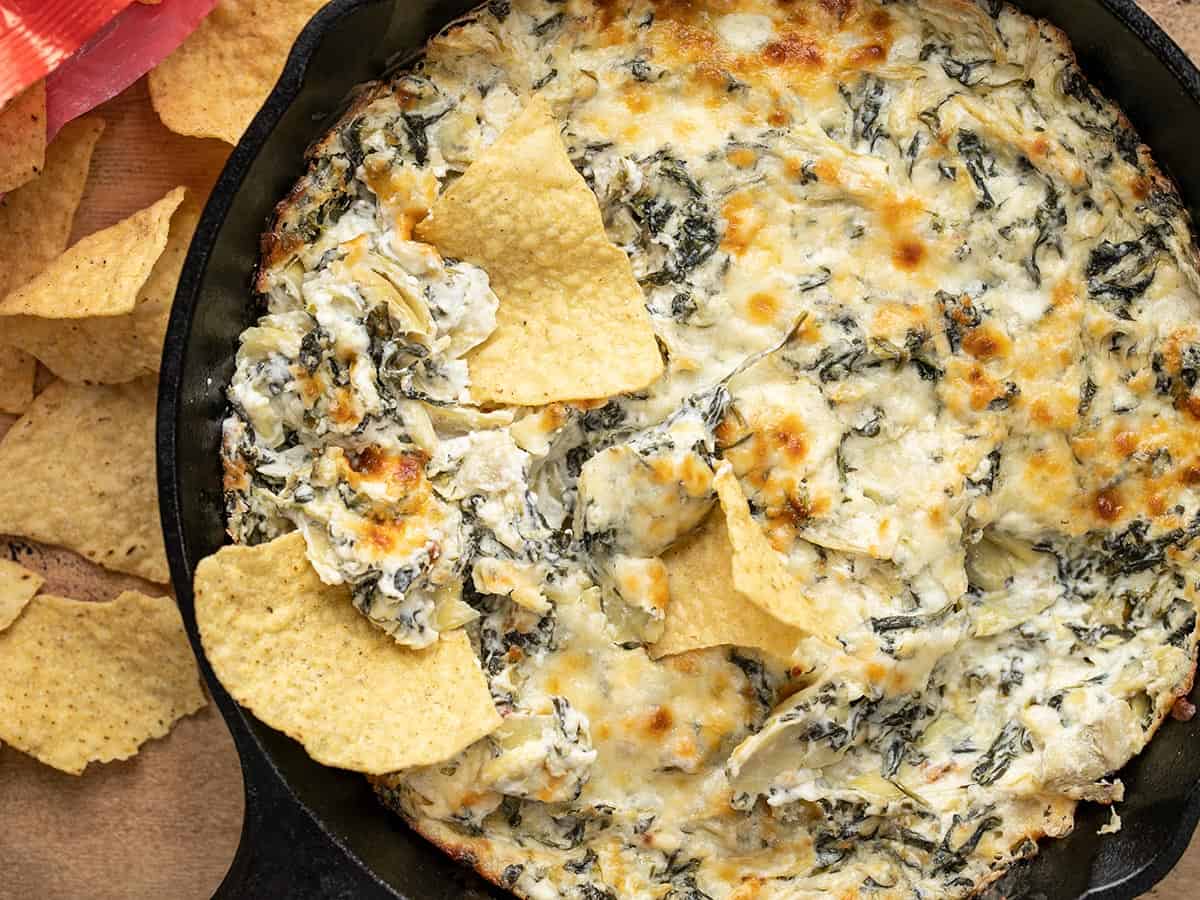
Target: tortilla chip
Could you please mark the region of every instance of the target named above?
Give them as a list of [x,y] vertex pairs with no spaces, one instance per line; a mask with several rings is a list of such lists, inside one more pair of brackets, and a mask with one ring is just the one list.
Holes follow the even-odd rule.
[[34,383],[36,372],[36,362],[35,358],[13,347],[0,345],[0,413],[20,414],[27,408],[34,395]]
[[688,651],[724,645],[759,648],[785,662],[790,659],[805,634],[797,629],[782,625],[751,602],[733,587],[732,551],[724,519],[719,511],[714,511],[699,528],[665,553],[662,558],[668,573],[670,596],[662,637],[650,648],[650,656],[655,659]]
[[596,198],[570,161],[546,101],[535,96],[516,120],[436,201],[430,216],[417,226],[418,239],[434,244],[444,255],[468,260],[486,270],[499,301],[496,331],[468,356],[472,398],[481,403],[540,405],[555,401],[597,399],[644,388],[660,376],[664,368],[642,294],[626,254],[608,240]]
[[168,583],[169,575],[159,520],[155,472],[154,433],[156,381],[143,379],[125,385],[88,387],[56,382],[46,388],[0,442],[0,532],[68,547],[107,568],[134,574],[158,583]]
[[18,189],[7,194],[0,203],[0,298],[27,282],[66,249],[75,213],[83,193],[94,146],[104,128],[104,121],[93,116],[67,123],[47,149],[45,165],[40,176]]
[[[82,240],[33,280],[0,303],[0,327],[11,344],[37,357],[60,378],[73,382],[118,383],[156,372],[161,364],[161,349],[176,285],[200,209],[196,202],[175,213],[183,198],[184,188],[176,188],[155,204],[116,225]],[[35,314],[13,314],[13,309],[38,310]]]
[[303,536],[296,531],[261,546],[227,546],[198,565],[195,578],[196,615],[207,657],[228,692],[264,722],[300,741],[313,759],[325,764],[374,775],[444,761],[501,724],[479,664],[464,631],[445,632],[434,646],[419,651],[402,647],[353,608],[348,587],[324,585],[307,560]]
[[45,160],[47,130],[46,125],[45,81],[39,81],[6,104],[0,111],[0,193],[10,191],[34,178],[43,167]]
[[278,80],[294,40],[310,19],[328,0],[222,0],[178,49],[148,74],[152,102],[162,121],[174,132],[200,137],[214,137],[236,144]]
[[54,319],[74,319],[123,315],[132,312],[136,304],[137,294],[166,245],[171,216],[182,200],[185,189],[176,188],[156,203],[113,226],[83,238],[30,281],[0,300],[0,316],[37,316]]
[[0,631],[8,628],[19,615],[44,582],[42,577],[14,562],[0,559]]
[[196,663],[174,601],[168,597],[151,597],[128,590],[111,602],[86,602],[45,594],[35,597],[17,621],[0,635],[0,739],[46,764],[72,774],[81,774],[90,761],[106,762],[131,757],[146,740],[164,736],[176,720],[205,706]]
[[817,607],[805,594],[801,584],[787,568],[781,555],[774,550],[765,534],[751,515],[748,502],[730,465],[724,462],[719,468],[713,482],[724,512],[727,532],[732,549],[732,574],[734,587],[776,620],[799,629],[807,634],[833,638],[838,633],[840,618],[836,611]]

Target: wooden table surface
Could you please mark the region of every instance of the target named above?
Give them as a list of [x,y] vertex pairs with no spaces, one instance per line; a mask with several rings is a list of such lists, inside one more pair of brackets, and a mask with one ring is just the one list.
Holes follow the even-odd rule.
[[[204,900],[221,881],[237,844],[242,818],[242,782],[236,754],[219,715],[212,706],[180,723],[167,738],[149,743],[132,761],[93,766],[80,779],[52,770],[9,748],[0,748],[0,898],[51,900]],[[113,223],[152,202],[176,184],[206,192],[230,149],[221,143],[174,136],[160,125],[151,108],[143,81],[99,110],[109,124],[95,155],[87,189],[75,224],[73,240]],[[129,585],[129,579],[106,575],[70,552],[20,544],[14,551],[22,563],[47,574],[47,589],[84,599],[107,599]],[[1200,58],[1200,0],[1142,0],[1143,5],[1194,58]],[[1191,900],[1200,894],[1200,838],[1196,839],[1175,871],[1147,896],[1165,900]],[[0,435],[13,419],[0,415]]]

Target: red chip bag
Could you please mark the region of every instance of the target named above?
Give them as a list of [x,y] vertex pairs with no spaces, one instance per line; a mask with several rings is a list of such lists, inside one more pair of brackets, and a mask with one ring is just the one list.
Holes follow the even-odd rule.
[[47,117],[48,133],[51,139],[63,124],[85,113],[119,93],[168,56],[200,23],[216,4],[217,0],[169,0],[158,5],[135,3],[109,22],[72,56],[64,61],[47,79]]
[[0,0],[0,106],[52,71],[120,12],[130,5],[133,0]]

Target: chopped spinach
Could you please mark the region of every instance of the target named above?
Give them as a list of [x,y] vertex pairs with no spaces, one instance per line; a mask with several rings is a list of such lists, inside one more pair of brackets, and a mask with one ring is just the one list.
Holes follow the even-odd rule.
[[1023,753],[1031,752],[1033,748],[1027,730],[1016,721],[1006,723],[973,770],[971,776],[974,781],[983,786],[990,786],[1002,777],[1015,759]]
[[998,176],[997,161],[976,133],[965,129],[960,129],[957,134],[956,148],[980,194],[979,208],[986,210],[995,208],[995,201],[988,187],[987,179]]
[[1149,228],[1138,239],[1116,243],[1106,240],[1093,249],[1089,256],[1085,270],[1089,295],[1100,301],[1124,307],[1143,294],[1154,281],[1158,261],[1166,246],[1158,229]]
[[1054,249],[1062,257],[1062,237],[1061,230],[1066,227],[1068,220],[1066,208],[1061,202],[1060,196],[1053,183],[1047,183],[1046,194],[1035,215],[1034,223],[1037,233],[1030,257],[1026,262],[1026,268],[1036,286],[1041,286],[1041,270],[1038,259],[1039,252],[1046,247]]

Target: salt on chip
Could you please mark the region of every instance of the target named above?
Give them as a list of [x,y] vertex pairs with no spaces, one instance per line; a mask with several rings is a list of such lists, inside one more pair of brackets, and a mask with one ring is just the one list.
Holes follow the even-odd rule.
[[487,341],[468,355],[472,397],[476,402],[535,406],[562,400],[597,399],[645,388],[662,374],[663,365],[642,293],[627,256],[607,238],[596,197],[570,162],[551,111],[543,99],[535,96],[511,125],[436,201],[430,215],[416,227],[417,238],[432,244],[446,256],[464,259],[485,269],[499,301],[496,329]]
[[150,597],[131,590],[108,602],[87,602],[46,594],[36,596],[10,628],[0,633],[0,739],[46,764],[72,774],[81,774],[90,761],[104,762],[132,757],[146,740],[164,736],[176,720],[205,706],[196,663],[174,601],[169,597]]
[[38,574],[27,569],[12,561],[0,560],[0,632],[9,627],[16,619],[44,582]]
[[155,203],[121,222],[81,240],[25,286],[0,301],[0,326],[7,342],[35,356],[60,378],[74,382],[119,383],[159,370],[162,342],[176,285],[199,212],[195,203],[178,212],[185,190],[179,186]]
[[11,100],[0,109],[0,194],[14,189],[34,178],[43,167],[45,159],[47,131],[45,80],[38,82]]
[[66,249],[75,213],[83,193],[94,146],[104,129],[104,121],[95,117],[86,117],[67,124],[47,147],[45,165],[40,175],[18,189],[7,194],[0,203],[0,298],[27,282]]
[[0,413],[21,414],[33,399],[36,370],[36,359],[16,348],[0,344]]
[[725,645],[758,648],[785,662],[789,661],[806,634],[800,630],[782,624],[759,608],[733,587],[732,550],[723,515],[715,509],[700,527],[668,550],[661,559],[667,569],[670,594],[662,636],[649,650],[653,659],[694,650]]
[[308,21],[328,0],[221,0],[184,43],[148,74],[152,103],[166,127],[178,133],[200,137],[215,137],[235,145],[277,82],[294,41]]
[[812,635],[833,639],[844,624],[838,611],[819,606],[806,596],[801,582],[788,569],[781,555],[774,550],[765,534],[751,515],[748,502],[730,465],[725,463],[718,468],[713,483],[724,513],[727,532],[732,550],[732,578],[734,587],[776,620]]
[[[75,213],[83,193],[93,149],[104,128],[104,122],[93,116],[67,124],[46,150],[44,167],[40,176],[6,195],[0,202],[0,299],[26,282],[63,252],[67,245]],[[34,358],[6,344],[4,331],[0,329],[0,411],[21,414],[32,400],[36,365]]]
[[204,649],[215,673],[232,696],[264,722],[298,740],[315,761],[372,775],[445,761],[501,724],[469,638],[461,631],[445,632],[434,646],[419,650],[402,647],[355,610],[346,585],[324,585],[307,560],[304,537],[295,531],[260,546],[227,546],[199,563],[195,577],[195,609]]
[[0,532],[67,547],[107,568],[140,576],[160,584],[170,581],[158,512],[154,447],[156,382],[150,378],[115,386],[85,386],[56,382],[47,387],[0,441]]
[[166,245],[171,215],[182,201],[184,188],[176,188],[159,201],[113,226],[87,236],[71,247],[37,276],[0,300],[0,316],[22,315],[67,319],[123,315],[132,311],[136,303],[137,294]]

